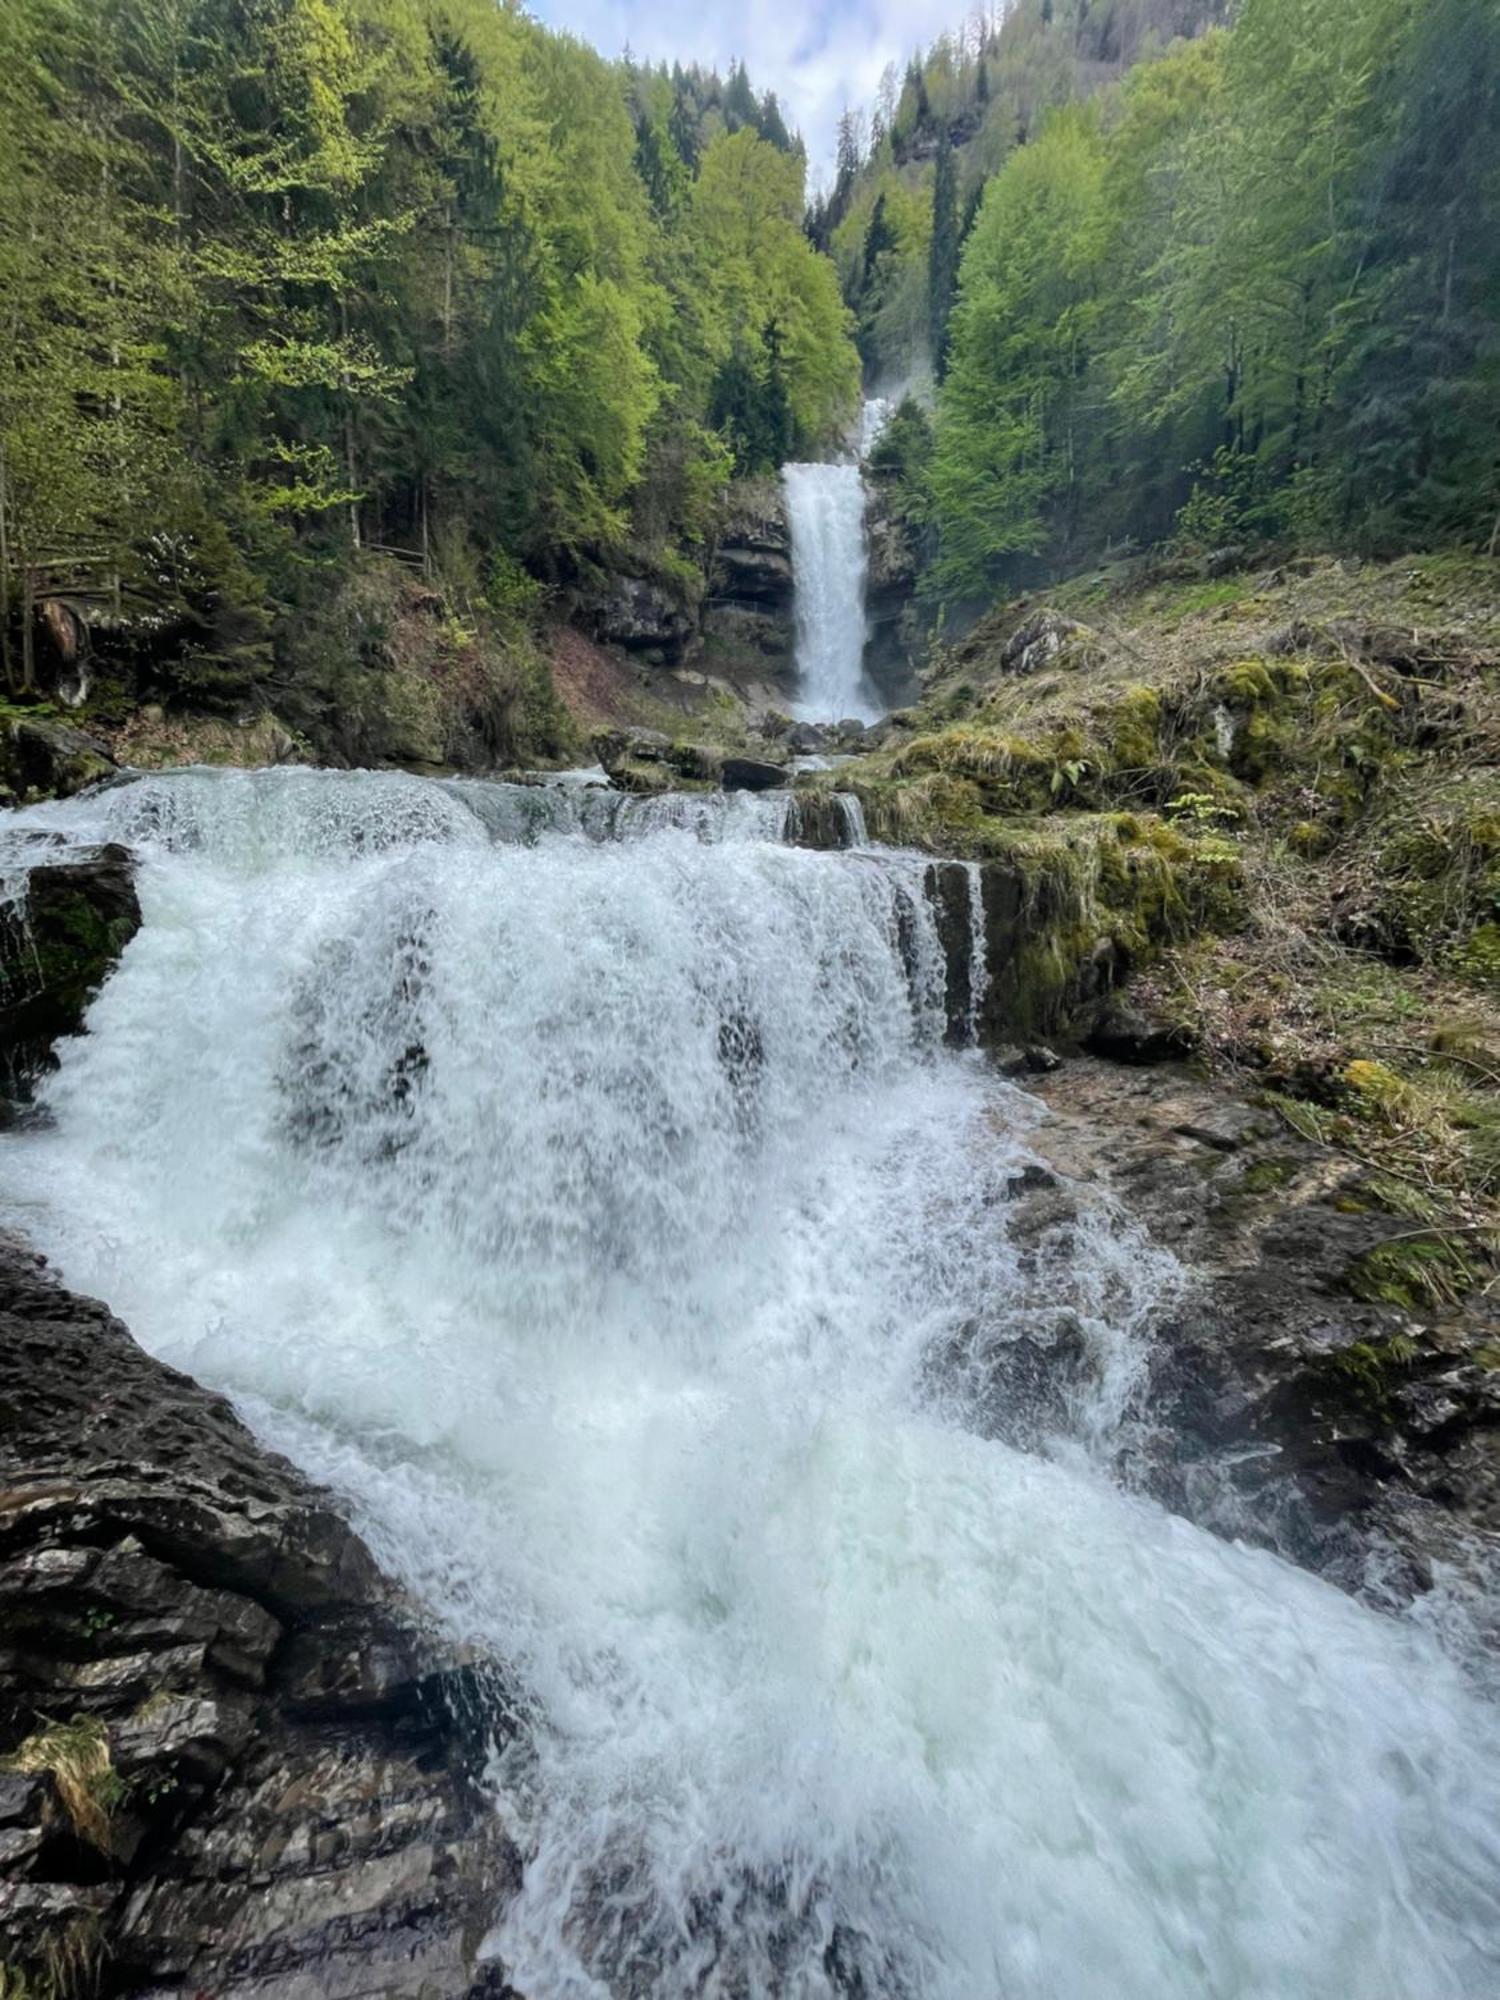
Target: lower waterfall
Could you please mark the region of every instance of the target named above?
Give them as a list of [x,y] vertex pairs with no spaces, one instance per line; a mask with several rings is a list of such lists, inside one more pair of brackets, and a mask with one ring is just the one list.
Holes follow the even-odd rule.
[[[527,2000],[617,1996],[930,1996],[939,2000],[1477,2000],[1500,1989],[1500,1725],[1429,1639],[1267,1554],[1218,1540],[1112,1482],[1108,1447],[1130,1411],[1148,1315],[1176,1276],[1108,1207],[1057,1251],[1055,1295],[1040,1293],[1007,1229],[1007,1193],[1041,1109],[945,1039],[944,959],[918,856],[788,846],[785,799],[623,803],[607,794],[365,774],[185,772],[18,814],[13,825],[134,845],[145,923],[43,1092],[50,1118],[0,1151],[3,1208],[77,1287],[102,1294],[155,1353],[232,1394],[261,1434],[341,1492],[377,1554],[455,1635],[495,1649],[515,1674],[528,1727],[495,1754],[496,1793],[528,1860],[492,1945]],[[984,1436],[968,1371],[945,1361],[975,1330],[1046,1332],[1062,1292],[1096,1359],[1095,1388],[1035,1453]]]

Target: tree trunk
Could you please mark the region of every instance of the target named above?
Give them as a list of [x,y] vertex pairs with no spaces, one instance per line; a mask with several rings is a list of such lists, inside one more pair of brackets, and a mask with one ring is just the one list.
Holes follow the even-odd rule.
[[7,691],[13,693],[15,686],[10,627],[10,570],[8,512],[9,507],[7,462],[4,445],[0,442],[0,657]]
[[22,605],[22,690],[31,692],[35,685],[34,602],[34,576],[28,564],[23,570]]
[[[348,505],[352,542],[355,551],[361,548],[358,491],[356,472],[356,449],[353,388],[347,371],[343,376],[344,402],[343,430],[346,482],[350,496]],[[340,332],[346,351],[349,336],[347,302],[341,297],[339,301]]]

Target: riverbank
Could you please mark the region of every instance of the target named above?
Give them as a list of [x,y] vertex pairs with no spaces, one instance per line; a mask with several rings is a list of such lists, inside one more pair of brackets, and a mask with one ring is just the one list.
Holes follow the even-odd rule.
[[15,1239],[0,1238],[0,1988],[28,2000],[212,1993],[224,2000],[379,1994],[387,2000],[502,1993],[478,1952],[520,1864],[481,1785],[485,1759],[506,1710],[498,1669],[436,1640],[421,1607],[388,1584],[330,1496],[259,1444],[225,1401],[146,1355],[103,1304],[71,1294]]

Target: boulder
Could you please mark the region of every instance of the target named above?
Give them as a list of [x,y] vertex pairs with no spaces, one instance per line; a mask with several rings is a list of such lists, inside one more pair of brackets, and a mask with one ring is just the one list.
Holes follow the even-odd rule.
[[0,1078],[7,1073],[16,1088],[48,1063],[53,1042],[80,1031],[87,1006],[141,923],[141,913],[134,883],[134,861],[127,849],[112,843],[85,849],[45,846],[26,872],[23,889],[0,907]]
[[745,756],[728,756],[723,759],[721,770],[721,784],[725,791],[743,790],[762,791],[782,788],[789,783],[789,774],[784,766]]
[[69,797],[116,771],[116,762],[102,743],[73,726],[28,718],[0,721],[0,790],[9,792],[16,803],[49,796]]
[[1142,1066],[1178,1059],[1191,1052],[1192,1038],[1186,1029],[1152,1015],[1137,1003],[1116,992],[1105,997],[1085,1035],[1085,1045],[1092,1053],[1126,1064]]
[[498,1969],[477,1963],[484,1935],[519,1878],[519,1860],[479,1782],[484,1754],[458,1718],[479,1712],[502,1739],[512,1729],[498,1667],[462,1661],[431,1641],[326,1495],[255,1441],[224,1400],[147,1356],[101,1304],[66,1293],[20,1245],[0,1239],[0,1763],[0,1925],[7,1973],[41,1982],[50,1966],[86,1945],[109,1993],[449,2000],[501,1991]]

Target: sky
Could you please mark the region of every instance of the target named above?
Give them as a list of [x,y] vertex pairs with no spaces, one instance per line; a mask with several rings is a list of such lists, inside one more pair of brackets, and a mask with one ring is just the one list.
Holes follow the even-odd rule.
[[874,103],[882,70],[892,60],[899,66],[944,31],[957,29],[971,8],[964,0],[814,0],[800,6],[795,0],[530,0],[530,10],[550,25],[571,31],[612,59],[629,47],[638,60],[696,61],[725,73],[734,57],[746,62],[755,91],[775,90],[789,126],[802,132],[808,148],[811,184],[826,183],[831,174],[837,120],[845,104],[868,112]]

